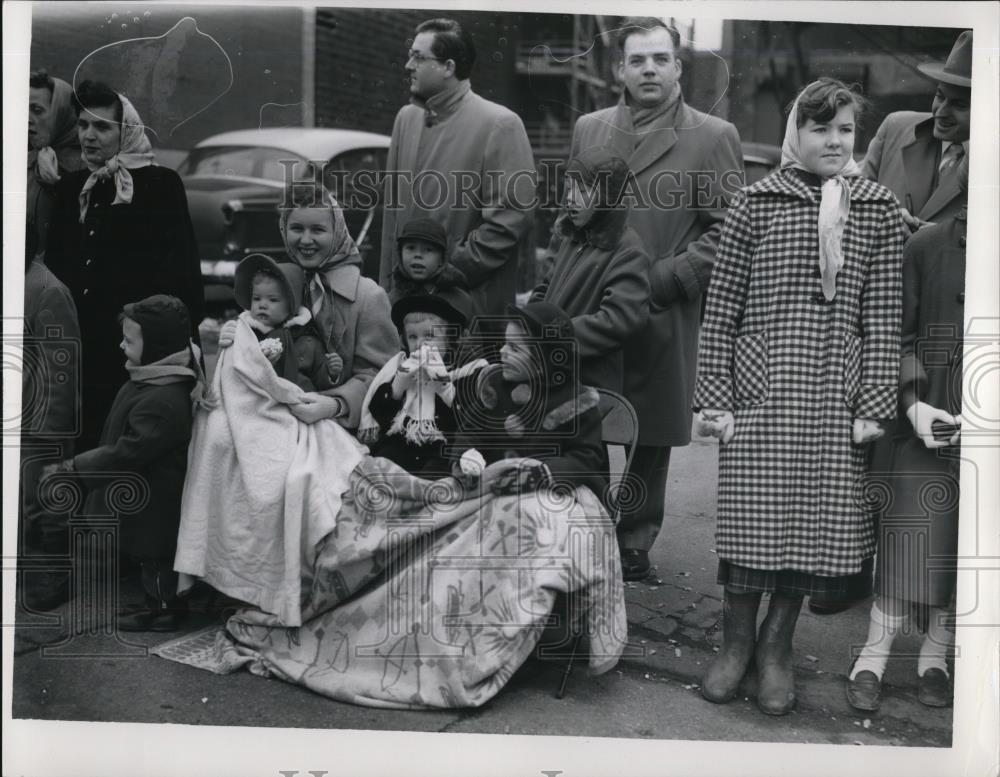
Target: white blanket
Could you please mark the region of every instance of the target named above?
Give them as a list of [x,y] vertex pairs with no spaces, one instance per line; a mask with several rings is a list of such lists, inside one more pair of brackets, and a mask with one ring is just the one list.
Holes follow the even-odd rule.
[[239,320],[233,345],[222,350],[213,376],[211,393],[221,400],[213,411],[199,410],[195,416],[182,503],[175,568],[181,575],[182,592],[199,577],[220,591],[278,617],[287,626],[301,625],[301,573],[312,569],[319,545],[335,526],[343,492],[349,487],[349,475],[367,450],[332,419],[305,425],[292,415],[287,405],[300,403],[305,392],[293,383],[279,377],[266,359],[244,313]]

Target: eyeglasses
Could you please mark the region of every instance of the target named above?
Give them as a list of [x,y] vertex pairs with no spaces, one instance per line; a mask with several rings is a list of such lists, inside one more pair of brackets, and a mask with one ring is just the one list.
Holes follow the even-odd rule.
[[412,49],[407,52],[407,61],[415,61],[418,65],[426,61],[432,60],[433,61],[446,61],[440,58],[424,54]]

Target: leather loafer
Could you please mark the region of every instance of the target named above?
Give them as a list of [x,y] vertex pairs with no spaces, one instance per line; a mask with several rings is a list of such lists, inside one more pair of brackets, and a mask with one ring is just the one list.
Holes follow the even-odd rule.
[[947,674],[942,670],[935,668],[930,668],[919,679],[918,700],[927,707],[949,707],[952,703],[952,688]]
[[881,679],[874,673],[866,669],[857,673],[854,679],[848,679],[845,687],[847,701],[855,709],[868,712],[873,712],[878,710],[881,702],[882,694]]
[[621,552],[621,562],[624,581],[639,581],[644,579],[649,575],[651,568],[648,552],[644,550],[634,549],[623,549]]

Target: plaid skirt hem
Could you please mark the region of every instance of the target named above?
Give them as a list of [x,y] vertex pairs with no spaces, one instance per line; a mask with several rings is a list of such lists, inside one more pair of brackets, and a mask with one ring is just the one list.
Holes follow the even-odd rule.
[[862,561],[862,568],[857,574],[837,576],[822,576],[795,570],[764,570],[743,566],[719,559],[717,583],[738,594],[762,592],[793,596],[809,596],[824,599],[861,599],[871,595],[874,561],[873,557]]

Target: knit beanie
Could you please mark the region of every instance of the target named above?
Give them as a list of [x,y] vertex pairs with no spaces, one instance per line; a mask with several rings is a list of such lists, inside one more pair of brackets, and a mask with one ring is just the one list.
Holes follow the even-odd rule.
[[158,294],[124,306],[122,315],[136,322],[142,330],[143,345],[140,364],[145,365],[156,362],[189,346],[191,335],[191,324],[188,310],[181,300],[173,296]]

